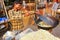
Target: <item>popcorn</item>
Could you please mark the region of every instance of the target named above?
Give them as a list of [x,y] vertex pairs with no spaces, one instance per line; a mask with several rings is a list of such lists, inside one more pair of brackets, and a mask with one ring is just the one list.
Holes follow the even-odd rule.
[[21,40],[60,40],[60,39],[54,36],[47,31],[41,29],[39,30],[40,31],[34,32],[27,34],[20,39]]

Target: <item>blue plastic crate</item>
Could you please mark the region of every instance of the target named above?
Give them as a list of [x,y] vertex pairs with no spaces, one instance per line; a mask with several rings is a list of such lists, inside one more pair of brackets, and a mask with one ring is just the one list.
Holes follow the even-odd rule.
[[5,17],[1,17],[3,18],[0,18],[0,23],[4,23],[2,22],[9,20]]

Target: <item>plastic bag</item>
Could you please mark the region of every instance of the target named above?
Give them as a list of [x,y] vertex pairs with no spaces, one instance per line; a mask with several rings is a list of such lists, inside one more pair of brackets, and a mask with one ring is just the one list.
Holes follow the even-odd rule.
[[25,30],[24,31],[17,35],[16,34],[15,40],[19,40],[21,38],[26,34],[34,31],[30,28],[29,28]]
[[15,37],[15,33],[11,32],[12,31],[7,31],[3,36],[3,38],[2,36],[3,40],[11,40]]

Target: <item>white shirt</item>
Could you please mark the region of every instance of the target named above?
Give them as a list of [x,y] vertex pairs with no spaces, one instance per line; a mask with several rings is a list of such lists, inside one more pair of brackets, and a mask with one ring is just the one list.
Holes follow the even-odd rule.
[[52,7],[52,10],[56,11],[59,5],[57,2],[55,2]]

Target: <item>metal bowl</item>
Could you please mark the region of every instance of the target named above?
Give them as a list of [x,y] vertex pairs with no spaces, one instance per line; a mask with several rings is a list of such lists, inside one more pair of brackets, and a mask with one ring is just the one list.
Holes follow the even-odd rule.
[[[59,23],[56,19],[48,17],[48,18],[44,16],[40,16],[38,20],[37,19],[36,23],[39,28],[46,29],[51,29],[56,27]],[[44,22],[46,24],[44,24],[40,25],[42,24],[39,25],[40,22]],[[47,27],[43,26],[43,25],[47,24]],[[51,27],[48,27],[49,24]],[[54,20],[53,21],[53,19],[54,19]]]

